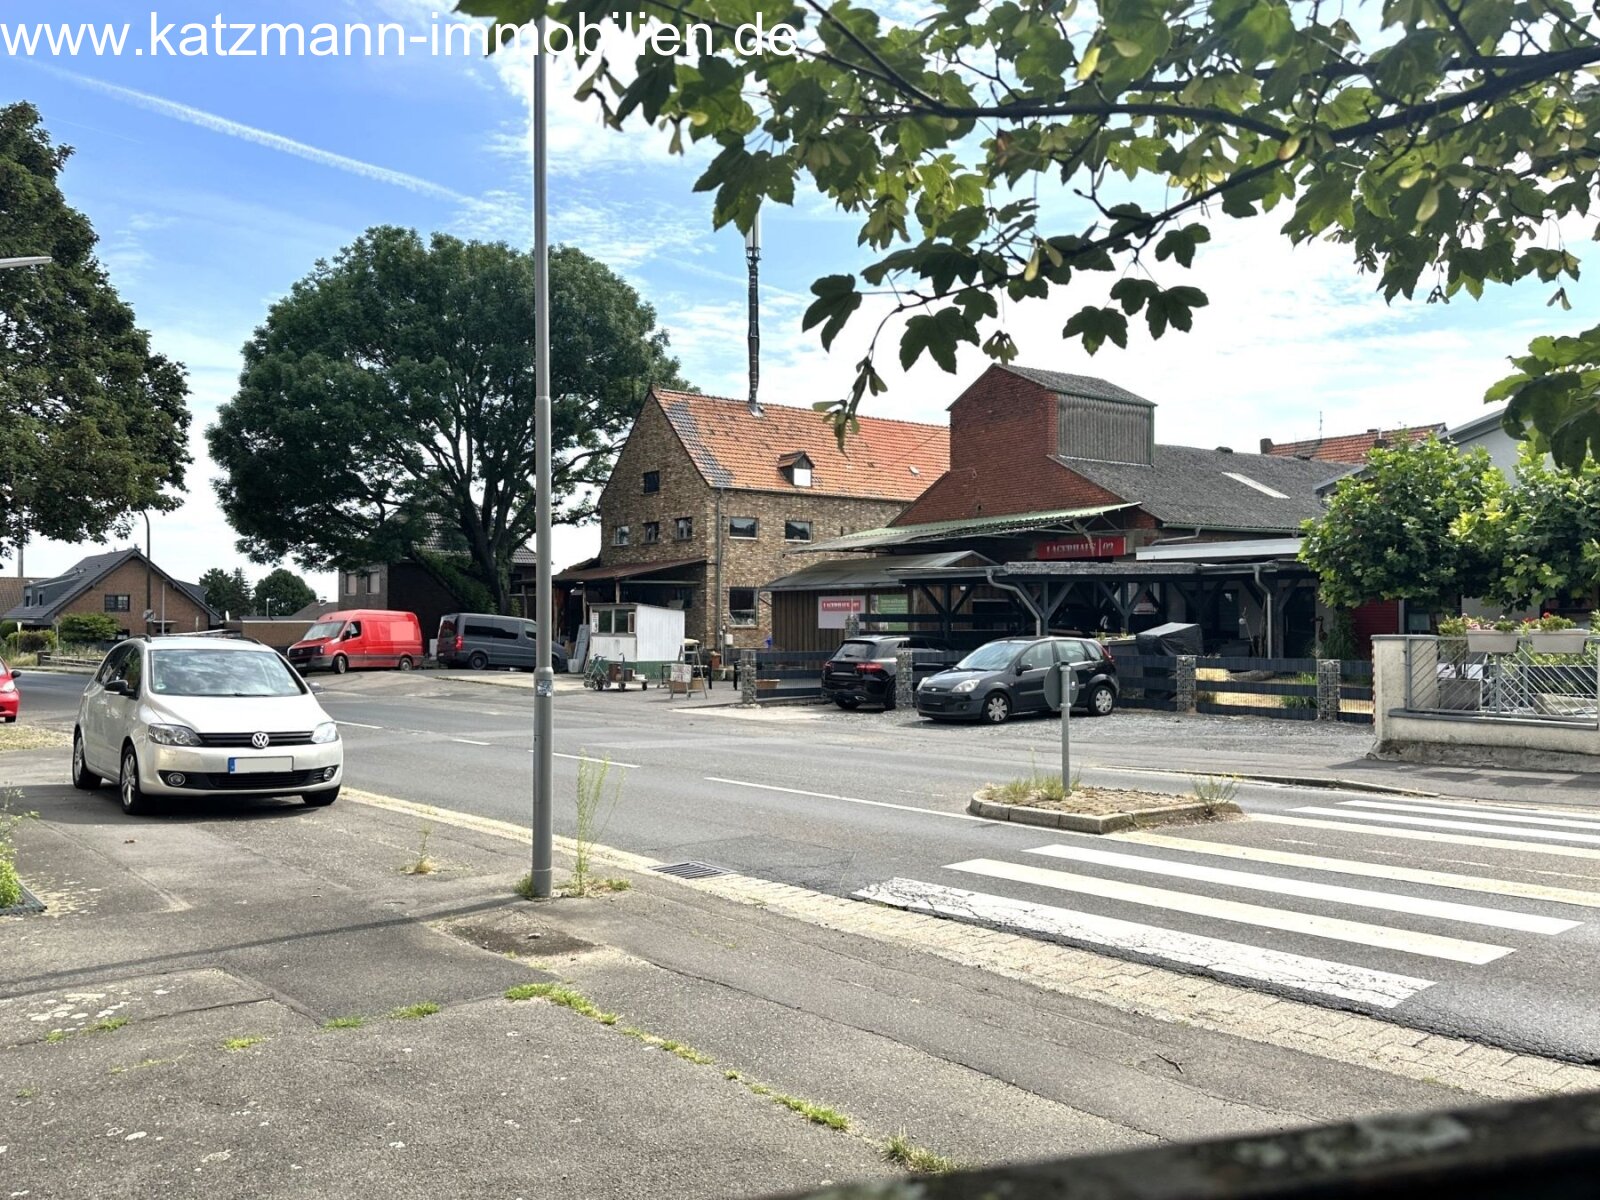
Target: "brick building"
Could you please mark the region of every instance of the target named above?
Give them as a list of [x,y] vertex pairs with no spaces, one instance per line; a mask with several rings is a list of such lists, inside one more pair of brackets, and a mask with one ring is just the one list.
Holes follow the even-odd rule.
[[[940,612],[959,601],[965,636],[975,641],[1018,624],[1082,631],[1140,629],[1175,620],[1201,624],[1211,645],[1302,646],[1315,634],[1315,586],[1308,570],[1294,562],[1300,525],[1324,510],[1317,488],[1342,469],[1327,462],[1156,442],[1154,404],[1104,379],[998,364],[984,371],[950,406],[950,469],[885,526],[820,541],[817,550],[913,556],[963,551],[997,567],[1021,563],[1035,609],[1019,607],[1017,586],[992,587],[993,570],[973,563],[908,569],[887,562],[875,573],[899,580],[911,612]],[[803,637],[824,589],[841,590],[837,572],[820,572],[817,587],[791,568],[772,591],[782,627]]]
[[888,524],[949,466],[949,434],[940,426],[866,417],[840,448],[831,425],[814,410],[780,406],[751,407],[744,401],[656,389],[648,397],[598,501],[603,549],[597,558],[561,573],[556,581],[571,590],[562,633],[569,637],[585,616],[586,603],[625,600],[684,609],[686,636],[709,646],[759,647],[771,635],[770,611],[759,588],[795,565],[787,555],[820,540]]
[[[104,614],[118,620],[122,636],[147,633],[182,633],[209,629],[219,622],[219,615],[207,605],[200,585],[176,580],[134,548],[86,557],[60,576],[26,583],[22,602],[0,616],[15,621],[24,629],[50,628],[65,614]],[[147,623],[143,616],[147,605],[153,614]]]

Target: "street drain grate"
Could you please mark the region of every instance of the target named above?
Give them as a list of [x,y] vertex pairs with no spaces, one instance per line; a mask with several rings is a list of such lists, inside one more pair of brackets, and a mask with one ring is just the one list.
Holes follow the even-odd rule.
[[47,905],[36,896],[24,885],[19,884],[21,897],[18,903],[12,906],[0,908],[0,916],[22,916],[42,913],[47,910]]
[[652,870],[659,873],[685,879],[701,879],[730,874],[729,869],[697,861],[689,861],[680,863],[655,866]]

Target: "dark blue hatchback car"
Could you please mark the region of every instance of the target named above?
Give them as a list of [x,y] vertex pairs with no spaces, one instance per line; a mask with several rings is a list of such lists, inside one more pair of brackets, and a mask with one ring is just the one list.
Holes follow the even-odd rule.
[[1046,679],[1064,663],[1072,665],[1077,680],[1077,704],[1091,715],[1104,716],[1114,711],[1120,693],[1115,660],[1093,639],[1062,637],[1000,639],[978,648],[952,668],[930,676],[915,691],[917,713],[933,720],[973,719],[999,724],[1015,713],[1053,711],[1046,698]]

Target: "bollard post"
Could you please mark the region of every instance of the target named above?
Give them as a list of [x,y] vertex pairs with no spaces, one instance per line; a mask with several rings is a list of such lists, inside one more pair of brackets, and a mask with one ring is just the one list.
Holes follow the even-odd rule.
[[1339,660],[1320,659],[1317,663],[1317,716],[1319,721],[1337,721],[1341,705],[1342,665]]
[[893,701],[896,706],[906,710],[915,706],[915,686],[914,667],[915,652],[908,649],[900,649],[896,655],[897,672],[895,681]]
[[741,691],[741,703],[749,705],[757,703],[757,683],[756,652],[752,649],[744,649],[740,651],[739,668],[739,683]]

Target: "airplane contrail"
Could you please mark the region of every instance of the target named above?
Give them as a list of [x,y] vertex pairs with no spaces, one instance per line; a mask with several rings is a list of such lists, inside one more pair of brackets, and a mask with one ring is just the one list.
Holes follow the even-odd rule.
[[141,108],[217,133],[249,142],[331,168],[426,195],[470,205],[476,203],[474,198],[420,177],[335,153],[187,105],[45,64],[35,63],[36,68],[79,85],[125,101]]

